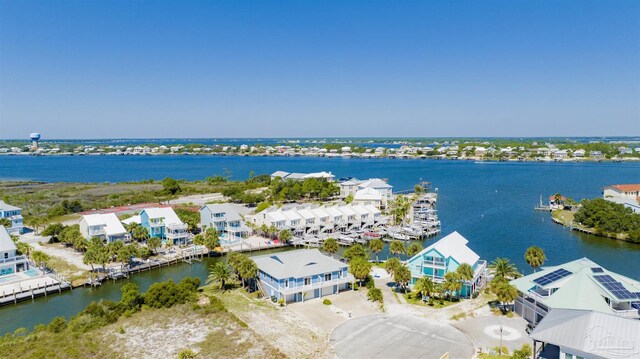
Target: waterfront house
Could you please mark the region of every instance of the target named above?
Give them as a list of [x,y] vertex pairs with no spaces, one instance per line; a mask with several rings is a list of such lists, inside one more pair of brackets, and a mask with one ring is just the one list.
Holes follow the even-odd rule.
[[551,309],[572,309],[591,310],[620,316],[628,318],[639,318],[640,300],[637,295],[640,291],[640,282],[607,270],[587,258],[583,258],[559,265],[544,267],[541,271],[510,281],[518,289],[518,297],[515,302],[515,312],[532,324],[538,323]]
[[361,189],[355,192],[353,199],[353,204],[366,205],[372,205],[379,209],[382,205],[383,201],[382,194],[377,190],[370,187],[366,187],[368,188]]
[[269,297],[273,297],[278,300],[283,299],[286,303],[303,301],[338,293],[341,291],[349,289],[350,283],[354,282],[354,278],[348,271],[348,265],[323,254],[316,249],[297,250],[263,255],[252,257],[258,268],[258,278],[262,292]]
[[200,209],[201,224],[203,228],[215,228],[219,234],[220,239],[228,241],[235,241],[249,237],[249,229],[245,224],[243,219],[234,207],[229,204],[207,204]]
[[24,271],[29,269],[29,263],[25,255],[17,255],[17,248],[8,231],[4,226],[0,226],[0,277]]
[[23,219],[21,212],[21,208],[14,206],[8,204],[1,200],[0,201],[0,218],[5,218],[11,222],[11,225],[6,229],[10,234],[16,233],[20,234],[24,230]]
[[[340,194],[341,198],[345,198],[349,196],[356,196],[357,192],[362,190],[369,189],[377,191],[381,197],[381,207],[386,207],[387,203],[392,199],[392,192],[393,186],[389,185],[386,181],[378,178],[371,178],[367,180],[359,180],[354,178],[340,183]],[[361,192],[361,196],[367,193],[373,193],[370,191],[365,192]]]
[[[621,317],[596,311],[568,309],[553,309],[536,326],[529,336],[533,340],[535,357],[549,359],[576,359],[580,358],[589,359],[614,358],[640,358],[640,348],[638,344],[640,336],[640,321]],[[538,354],[539,345],[543,346]]]
[[187,225],[181,221],[175,212],[171,207],[158,207],[154,208],[146,208],[141,211],[140,216],[141,225],[148,230],[150,236],[160,238],[166,243],[168,241],[175,245],[186,244],[189,236],[187,229]]
[[98,237],[107,243],[113,242],[119,240],[124,241],[130,239],[130,236],[117,216],[113,213],[108,213],[104,214],[91,214],[82,216],[79,222],[79,226],[80,232],[86,239],[90,239],[94,237]]
[[624,205],[625,207],[629,208],[636,213],[640,213],[640,184],[619,184],[605,187],[603,191],[603,198],[609,201]]
[[473,251],[467,246],[468,240],[457,232],[453,232],[423,250],[408,260],[407,263],[411,273],[410,288],[414,285],[418,279],[425,276],[429,277],[436,283],[442,283],[446,273],[455,272],[462,263],[466,263],[470,265],[474,272],[473,278],[469,281],[465,281],[459,294],[465,297],[469,297],[477,290],[483,286],[486,280],[487,262],[483,260]]

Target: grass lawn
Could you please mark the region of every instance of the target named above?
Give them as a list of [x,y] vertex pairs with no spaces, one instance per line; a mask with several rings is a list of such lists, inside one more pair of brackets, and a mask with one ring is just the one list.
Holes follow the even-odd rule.
[[74,284],[81,284],[86,282],[90,277],[90,272],[82,269],[60,258],[51,255],[48,264],[55,272],[61,275]]
[[460,300],[449,301],[445,299],[441,300],[434,298],[434,302],[432,306],[428,302],[424,302],[420,296],[410,292],[407,293],[402,293],[402,297],[403,296],[407,303],[417,305],[434,308],[437,309],[447,307],[454,304],[460,303]]

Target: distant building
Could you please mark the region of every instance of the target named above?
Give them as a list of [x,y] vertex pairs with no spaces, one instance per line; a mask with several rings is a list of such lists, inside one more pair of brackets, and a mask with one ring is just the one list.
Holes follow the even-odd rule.
[[5,227],[0,226],[0,277],[24,271],[29,269],[29,263],[25,255],[16,255],[17,247],[11,238],[9,233]]
[[473,251],[467,247],[468,240],[457,232],[453,232],[423,250],[411,258],[406,261],[411,272],[410,288],[414,285],[418,279],[426,276],[432,279],[436,283],[440,283],[444,282],[446,273],[455,272],[462,263],[467,263],[472,267],[474,274],[472,280],[464,282],[460,295],[470,297],[474,291],[478,290],[484,283],[486,279],[487,262],[483,260]]
[[229,241],[234,241],[249,237],[250,230],[245,224],[243,219],[233,206],[228,204],[209,204],[202,207],[200,210],[201,226],[208,228],[215,228],[218,232],[221,239]]
[[120,240],[121,241],[129,240],[129,235],[121,222],[114,213],[108,213],[106,214],[97,214],[83,215],[79,222],[80,233],[87,239],[97,237],[108,243]]
[[300,302],[333,294],[349,289],[350,284],[356,280],[348,271],[348,265],[323,254],[317,248],[309,250],[297,250],[263,255],[252,257],[258,267],[258,277],[261,289],[266,296],[282,299],[287,303],[294,302]]
[[162,208],[146,208],[141,211],[140,216],[141,225],[147,229],[151,237],[157,237],[170,242],[175,245],[186,244],[188,240],[188,236],[187,225],[181,221],[175,212],[171,207],[164,207]]
[[328,182],[332,182],[336,177],[329,172],[304,173],[290,173],[283,171],[277,171],[271,174],[271,179],[273,180],[277,178],[284,180],[302,180],[310,178],[324,179],[328,181]]
[[609,186],[604,188],[603,194],[603,198],[609,201],[624,205],[626,207],[632,209],[636,213],[640,213],[640,184],[620,184]]
[[535,358],[556,359],[575,359],[580,358],[589,359],[612,358],[640,358],[640,347],[638,343],[640,339],[640,321],[621,317],[596,311],[567,309],[553,309],[535,328],[530,334],[530,338],[534,340],[534,354],[538,348],[538,343],[542,344],[542,350]]
[[8,204],[1,200],[0,201],[0,218],[6,218],[11,222],[11,226],[7,230],[10,234],[16,233],[20,234],[24,230],[23,219],[21,212],[21,208],[14,206]]
[[607,270],[585,257],[571,262],[555,266],[548,266],[538,272],[510,281],[518,290],[518,297],[515,302],[515,312],[534,325],[539,322],[553,309],[572,309],[591,310],[615,315],[627,318],[640,318],[638,310],[640,300],[637,295],[640,291],[640,282]]

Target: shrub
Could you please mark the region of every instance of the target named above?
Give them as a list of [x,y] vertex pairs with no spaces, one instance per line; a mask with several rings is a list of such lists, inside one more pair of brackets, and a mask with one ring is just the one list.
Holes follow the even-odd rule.
[[370,289],[367,294],[367,298],[372,301],[378,301],[382,303],[383,299],[382,292],[380,289],[373,287],[375,288]]
[[191,359],[196,357],[196,353],[189,349],[185,349],[181,351],[180,351],[178,355],[178,358],[181,359]]
[[323,302],[324,305],[330,305],[332,304],[331,300],[327,299],[324,299]]
[[51,320],[51,321],[47,327],[47,330],[53,333],[59,333],[64,330],[67,326],[67,321],[63,318],[65,317],[56,317]]
[[474,291],[472,294],[472,299],[476,299],[479,295],[479,292],[478,291]]

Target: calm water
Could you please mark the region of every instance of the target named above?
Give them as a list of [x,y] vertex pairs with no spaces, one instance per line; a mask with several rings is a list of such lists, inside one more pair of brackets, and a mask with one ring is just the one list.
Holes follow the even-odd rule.
[[[420,160],[292,158],[276,157],[155,156],[135,157],[88,156],[84,157],[16,157],[0,156],[0,179],[14,178],[53,181],[113,182],[170,177],[192,180],[223,173],[224,169],[230,170],[234,179],[243,179],[252,171],[259,174],[282,170],[293,172],[330,171],[338,177],[348,176],[388,178],[396,190],[411,189],[420,178],[430,181],[439,194],[438,208],[442,222],[443,236],[456,230],[470,240],[469,246],[485,259],[491,260],[499,256],[511,258],[525,274],[531,271],[524,261],[523,254],[527,247],[534,244],[544,248],[550,265],[584,257],[588,257],[606,268],[640,280],[640,245],[627,243],[575,233],[551,222],[548,213],[535,212],[533,208],[538,201],[541,194],[545,197],[557,192],[577,199],[601,196],[602,186],[619,183],[640,183],[640,163],[523,163]],[[34,303],[0,308],[0,332],[48,321],[55,315],[73,315],[91,301],[99,298],[118,299],[120,282],[97,289],[78,290]],[[204,264],[178,266],[142,275],[131,279],[140,283],[143,290],[153,281],[190,275],[206,276],[206,268]],[[426,240],[427,245],[437,238]]]

